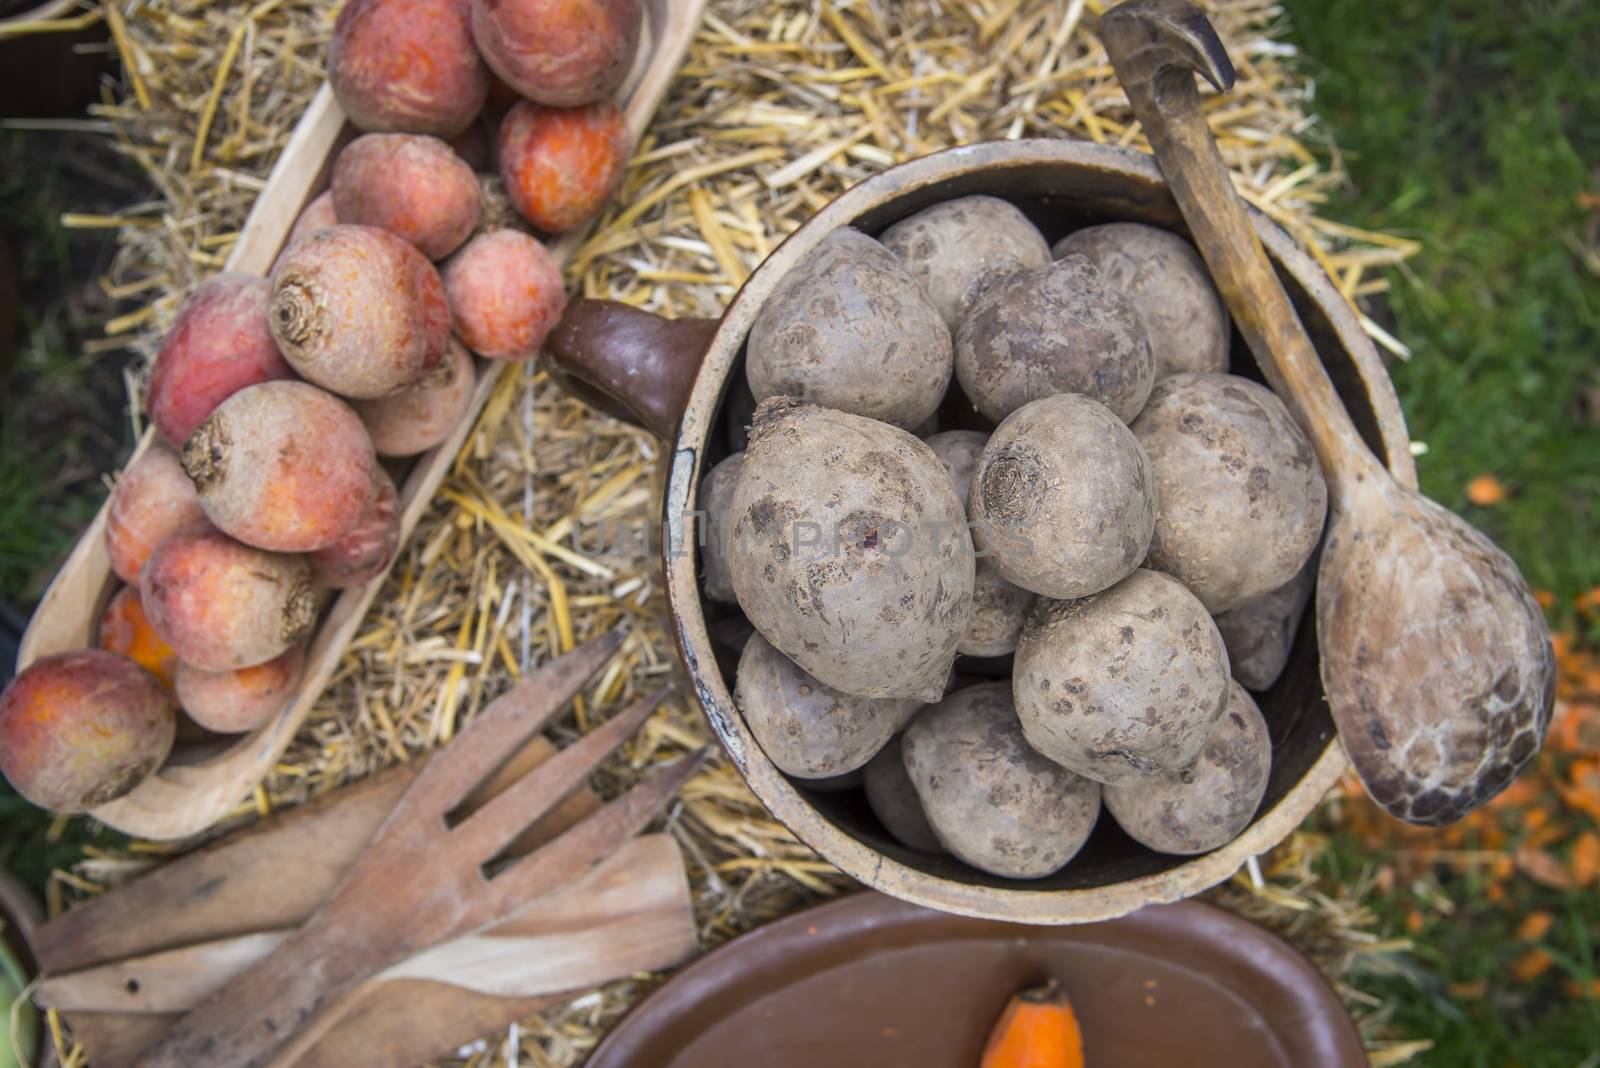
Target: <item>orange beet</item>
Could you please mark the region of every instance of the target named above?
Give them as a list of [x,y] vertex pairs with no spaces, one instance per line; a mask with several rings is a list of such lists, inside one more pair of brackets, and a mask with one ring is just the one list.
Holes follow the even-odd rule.
[[278,657],[259,665],[231,670],[209,671],[183,662],[177,667],[176,690],[179,703],[196,723],[210,731],[232,733],[251,731],[263,725],[285,707],[293,697],[302,673],[304,652],[298,644]]
[[382,573],[393,558],[399,542],[399,529],[396,488],[392,479],[382,467],[374,464],[374,490],[372,500],[352,527],[334,543],[312,553],[308,556],[314,581],[325,586],[341,589],[361,584]]
[[467,128],[482,108],[488,88],[488,72],[470,38],[468,0],[348,0],[336,20],[328,52],[328,77],[339,103],[355,125],[364,130],[418,133],[450,138]]
[[100,620],[97,645],[102,649],[125,656],[168,686],[172,685],[177,661],[176,652],[153,630],[144,611],[137,586],[125,586],[113,596]]
[[331,545],[352,528],[372,499],[375,458],[372,444],[359,417],[348,404],[310,384],[282,382],[251,387],[230,398],[190,437],[181,459],[197,490],[207,518],[222,531],[251,546],[278,552],[309,552]]
[[471,234],[479,216],[480,196],[476,174],[442,139],[410,134],[366,134],[347,145],[336,159],[331,186],[337,217],[345,222],[383,228],[413,243],[428,259],[439,260],[460,246]]
[[128,658],[102,650],[83,650],[42,658],[18,675],[0,696],[0,770],[18,793],[37,806],[63,812],[80,812],[125,795],[160,766],[170,751],[175,733],[176,706],[171,695],[150,675]]
[[575,228],[597,215],[616,189],[631,148],[625,119],[616,105],[608,102],[576,108],[551,108],[525,102],[514,106],[501,124],[498,149],[501,176],[515,208],[537,228],[550,234]]
[[175,447],[181,447],[194,428],[226,398],[246,386],[266,381],[294,378],[294,372],[279,351],[268,328],[267,311],[271,291],[265,279],[252,275],[230,272],[213,277],[195,289],[183,305],[156,358],[149,385],[148,410],[160,434]]
[[194,487],[182,467],[178,455],[165,445],[157,442],[123,471],[112,494],[106,527],[107,548],[113,570],[124,582],[138,583],[141,566],[159,543],[173,531],[205,518]]
[[452,337],[445,363],[421,382],[407,390],[387,397],[355,402],[354,407],[366,427],[378,454],[384,456],[411,456],[441,444],[461,421],[470,405],[476,384],[476,370],[471,356],[459,341]]
[[151,626],[172,647],[181,660],[212,671],[245,667],[271,660],[305,637],[314,625],[317,607],[308,565],[303,557],[268,552],[246,546],[211,528],[195,526],[168,537],[148,561],[140,582],[141,599]]
[[624,82],[636,54],[642,21],[640,0],[471,0],[471,29],[473,38],[489,67],[521,95],[542,104],[566,107],[586,104],[610,98]]
[[316,231],[285,250],[272,271],[269,321],[272,334],[288,363],[305,379],[342,396],[364,398],[382,396],[412,385],[442,361],[449,335],[449,309],[438,272],[422,253],[405,240],[385,230],[367,226],[341,224]]
[[320,194],[307,203],[296,220],[284,244],[285,250],[298,239],[318,230],[336,225],[339,221],[336,214],[332,190],[330,189]]
[[542,244],[532,236],[513,230],[500,230],[473,238],[444,266],[444,277],[456,332],[470,349],[488,358],[519,360],[533,358],[564,309],[565,295],[559,267]]

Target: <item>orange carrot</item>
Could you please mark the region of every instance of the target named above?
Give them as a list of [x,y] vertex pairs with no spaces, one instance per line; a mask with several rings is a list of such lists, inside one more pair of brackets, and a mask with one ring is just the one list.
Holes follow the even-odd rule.
[[1085,1064],[1079,1023],[1068,999],[1052,979],[1047,985],[1024,991],[1012,997],[990,1035],[982,1056],[980,1068],[1082,1068]]

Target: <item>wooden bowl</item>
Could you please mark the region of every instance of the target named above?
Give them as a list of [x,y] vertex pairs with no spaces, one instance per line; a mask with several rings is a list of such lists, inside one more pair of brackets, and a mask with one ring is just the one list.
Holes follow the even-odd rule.
[[[948,856],[922,855],[895,842],[872,814],[859,790],[825,792],[780,773],[752,737],[731,696],[736,650],[717,646],[711,633],[738,629],[738,609],[703,599],[694,549],[702,535],[695,510],[701,477],[730,451],[722,410],[742,382],[745,336],[779,280],[835,229],[853,225],[871,234],[934,203],[976,193],[1006,198],[1027,213],[1052,242],[1076,227],[1114,221],[1135,221],[1184,232],[1181,217],[1153,160],[1142,153],[1080,142],[1035,140],[978,144],[948,150],[887,170],[843,194],[800,228],[753,273],[717,323],[665,321],[606,302],[576,302],[553,337],[550,358],[580,392],[652,429],[672,443],[664,522],[664,553],[671,622],[698,700],[731,760],[769,811],[827,860],[863,883],[897,898],[967,916],[1048,924],[1098,921],[1195,894],[1225,879],[1297,828],[1346,768],[1319,681],[1314,625],[1303,626],[1289,665],[1275,687],[1258,697],[1273,742],[1273,765],[1265,797],[1251,825],[1230,844],[1197,858],[1160,855],[1133,842],[1105,815],[1082,851],[1062,871],[1041,880],[1015,880],[989,875]],[[1354,313],[1324,272],[1277,226],[1257,213],[1253,220],[1363,437],[1402,482],[1416,485],[1409,441],[1392,384]],[[1235,338],[1233,372],[1260,379],[1251,355]]]

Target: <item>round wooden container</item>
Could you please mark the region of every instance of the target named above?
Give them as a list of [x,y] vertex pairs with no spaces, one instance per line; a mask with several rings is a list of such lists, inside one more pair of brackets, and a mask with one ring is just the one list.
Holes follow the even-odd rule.
[[[719,321],[667,321],[606,302],[576,302],[552,339],[552,362],[577,392],[654,430],[671,443],[663,537],[671,623],[697,698],[730,759],[771,813],[828,861],[870,887],[911,902],[974,917],[1052,925],[1110,919],[1149,904],[1185,899],[1223,880],[1296,829],[1346,768],[1320,684],[1314,626],[1303,626],[1289,665],[1274,688],[1258,697],[1273,738],[1273,766],[1265,797],[1251,825],[1233,842],[1208,854],[1187,858],[1158,854],[1136,844],[1104,814],[1087,845],[1063,870],[1040,880],[1011,880],[982,873],[949,856],[927,856],[898,845],[871,814],[859,790],[826,792],[779,772],[750,734],[731,696],[736,651],[711,636],[738,627],[737,608],[704,600],[699,583],[697,498],[702,475],[731,451],[723,409],[743,380],[744,343],[754,319],[780,279],[835,229],[850,225],[872,234],[936,202],[977,193],[1002,197],[1023,209],[1051,242],[1080,226],[1132,220],[1184,232],[1183,222],[1153,159],[1141,153],[1088,143],[1037,140],[978,144],[948,150],[886,170],[840,196],[794,233],[752,274]],[[1402,413],[1385,369],[1349,305],[1320,267],[1266,217],[1254,213],[1254,222],[1364,440],[1403,483],[1416,484]],[[1254,360],[1236,337],[1232,372],[1260,379]]]

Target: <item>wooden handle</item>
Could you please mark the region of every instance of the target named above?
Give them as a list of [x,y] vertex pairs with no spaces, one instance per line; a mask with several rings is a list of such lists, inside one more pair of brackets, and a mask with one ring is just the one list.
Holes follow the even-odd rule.
[[[350,938],[351,931],[331,931],[320,913],[266,957],[197,1005],[136,1062],[140,1068],[190,1068],[201,1064],[216,1068],[256,1068],[267,1063],[274,1052],[308,1023],[328,1000],[366,977],[369,968],[362,953],[327,953],[329,941]],[[372,935],[383,937],[381,922]]]
[[1201,74],[1221,92],[1231,88],[1235,72],[1217,35],[1201,11],[1185,0],[1130,0],[1107,13],[1100,22],[1101,36],[1133,111],[1142,124],[1173,195],[1227,305],[1271,386],[1286,402],[1313,443],[1325,473],[1334,484],[1336,497],[1369,480],[1388,481],[1388,474],[1361,439],[1256,234],[1207,125],[1194,76]]
[[546,342],[545,355],[554,376],[569,392],[606,413],[641,426],[669,442],[675,437],[698,369],[719,323],[708,319],[670,320],[619,302],[581,299],[572,302]]

